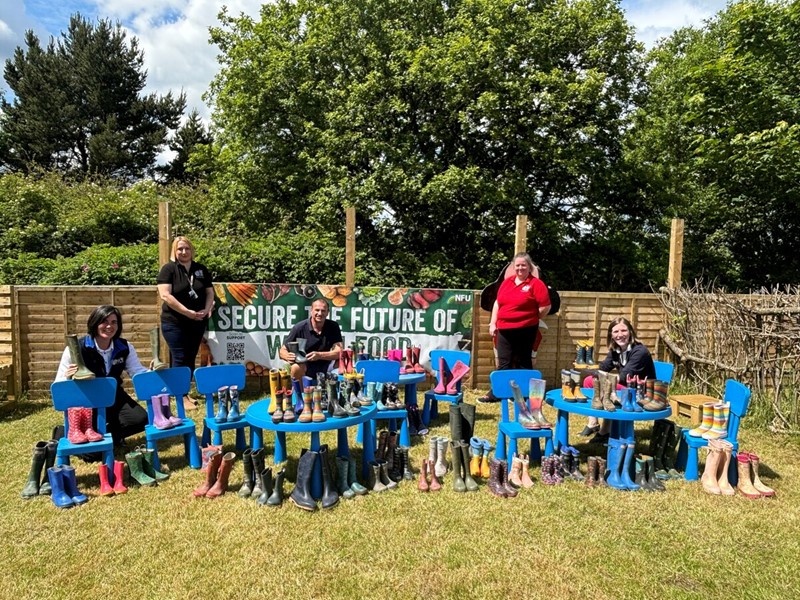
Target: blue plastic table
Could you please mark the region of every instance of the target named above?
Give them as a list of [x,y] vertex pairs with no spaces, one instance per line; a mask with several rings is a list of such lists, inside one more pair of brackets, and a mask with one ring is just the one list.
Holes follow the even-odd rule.
[[669,418],[672,413],[669,407],[661,411],[653,412],[644,411],[640,412],[630,412],[622,411],[618,406],[615,412],[591,409],[591,402],[593,395],[593,389],[582,389],[583,394],[588,397],[586,401],[570,402],[563,400],[561,389],[555,389],[546,394],[545,401],[557,410],[556,439],[556,450],[569,444],[569,417],[570,413],[612,420],[609,439],[634,439],[634,422],[639,421],[651,421]]
[[[275,432],[274,453],[273,462],[277,464],[286,460],[287,455],[286,444],[286,433],[311,433],[310,450],[318,451],[320,447],[320,432],[337,430],[337,456],[349,458],[349,447],[347,433],[347,428],[363,423],[371,419],[377,411],[376,405],[361,408],[361,413],[355,416],[337,419],[328,416],[326,421],[317,423],[273,423],[268,411],[270,400],[266,399],[249,405],[244,417],[253,429],[253,451],[263,447],[263,429]],[[362,477],[367,478],[370,460],[374,460],[374,443],[371,428],[363,428],[370,431],[365,433],[364,448],[362,455]],[[319,499],[322,494],[322,479],[320,462],[316,460],[312,477],[312,497]]]
[[[400,446],[410,446],[411,442],[407,419],[407,412],[405,408],[394,410],[377,411],[371,416],[369,427],[360,427],[358,432],[357,441],[361,443],[366,450],[367,444],[363,437],[362,430],[370,429],[373,442],[373,454],[377,441],[377,420],[390,420],[389,429],[397,431],[396,421],[401,421],[399,442]],[[400,374],[397,382],[392,382],[404,387],[404,404],[417,405],[417,394],[416,389],[417,383],[423,382],[426,377],[426,373]]]

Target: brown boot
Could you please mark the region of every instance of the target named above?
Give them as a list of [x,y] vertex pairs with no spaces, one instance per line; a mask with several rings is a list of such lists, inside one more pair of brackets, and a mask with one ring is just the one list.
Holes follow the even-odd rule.
[[731,443],[724,440],[717,440],[717,443],[721,451],[721,456],[718,469],[718,483],[720,490],[723,495],[735,495],[735,490],[731,485],[728,477],[729,469],[733,447]]
[[770,497],[775,496],[775,491],[762,483],[759,477],[759,472],[760,458],[753,453],[741,453],[743,454],[747,454],[750,460],[750,464],[752,468],[753,481],[753,485],[760,494],[765,497]]
[[710,444],[709,443],[704,472],[701,477],[701,481],[704,491],[711,494],[720,495],[721,491],[719,486],[718,479],[719,465],[722,453],[719,447],[715,444]]
[[385,460],[387,455],[388,440],[389,436],[389,432],[384,430],[380,432],[378,440],[378,448],[375,454],[375,460]]
[[429,485],[427,479],[427,468],[428,464],[427,460],[423,460],[421,465],[418,483],[418,490],[422,492],[429,492]]
[[430,476],[431,480],[429,488],[430,492],[436,492],[441,490],[442,486],[437,477],[435,473],[434,465],[434,461],[428,460],[427,462],[428,472]]
[[193,497],[204,497],[209,491],[215,483],[222,458],[222,452],[218,450],[213,452],[209,456],[206,471],[206,481],[193,491]]
[[590,456],[587,460],[587,477],[585,481],[585,485],[589,487],[595,487],[597,481],[598,459],[594,456]]
[[738,477],[738,483],[737,487],[740,493],[747,498],[752,499],[756,499],[761,497],[761,495],[753,485],[751,480],[750,461],[750,455],[747,453],[741,453],[737,455]]
[[522,488],[521,476],[522,462],[520,458],[515,454],[513,454],[511,468],[508,475],[508,482],[516,489]]
[[605,476],[607,465],[607,460],[601,457],[597,457],[597,478],[596,483],[597,487],[608,487],[608,484],[606,480]]
[[521,458],[522,465],[521,468],[521,482],[524,488],[531,488],[534,484],[534,483],[530,476],[529,471],[529,455],[523,455]]
[[224,494],[227,490],[229,478],[236,456],[234,452],[229,452],[222,456],[221,464],[218,470],[217,480],[205,496],[212,499],[216,498]]

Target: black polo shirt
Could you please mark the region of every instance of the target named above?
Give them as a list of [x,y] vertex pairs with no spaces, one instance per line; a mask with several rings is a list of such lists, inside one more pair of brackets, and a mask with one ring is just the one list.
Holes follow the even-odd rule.
[[[176,261],[171,261],[162,266],[157,278],[157,284],[171,284],[173,297],[188,309],[196,311],[204,310],[206,303],[206,289],[213,286],[211,274],[203,265],[192,261],[189,271]],[[162,308],[162,320],[170,321],[176,323],[187,318],[163,303]],[[190,287],[195,291],[196,297],[192,298],[190,294]]]
[[[304,338],[307,340],[306,347],[306,353],[313,352],[321,352],[330,351],[336,343],[343,343],[340,325],[334,321],[328,319],[324,322],[321,333],[318,335],[311,326],[310,319],[305,319],[294,326],[289,333],[284,342],[284,345],[299,338]],[[307,376],[312,377],[317,373],[328,371],[330,365],[330,361],[324,360],[320,360],[307,363]]]

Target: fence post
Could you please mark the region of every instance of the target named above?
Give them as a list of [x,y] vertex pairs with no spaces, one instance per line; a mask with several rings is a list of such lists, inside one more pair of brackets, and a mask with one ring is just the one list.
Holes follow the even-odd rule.
[[515,255],[519,253],[526,252],[527,240],[527,226],[528,222],[527,215],[522,214],[518,214],[516,218],[515,245]]
[[667,285],[669,289],[679,288],[681,283],[683,251],[684,229],[684,220],[679,218],[673,218],[671,224],[671,228],[669,258],[668,279]]
[[354,286],[355,276],[355,207],[351,206],[346,208],[346,263],[345,267],[346,271],[346,276],[345,285],[352,288]]

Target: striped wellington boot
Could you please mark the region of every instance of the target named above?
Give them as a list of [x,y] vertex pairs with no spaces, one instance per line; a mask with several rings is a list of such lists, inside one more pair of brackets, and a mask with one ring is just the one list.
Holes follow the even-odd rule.
[[647,383],[648,389],[648,394],[652,388],[652,399],[646,402],[642,405],[644,410],[653,412],[663,410],[667,407],[668,403],[667,399],[668,393],[668,385],[665,381],[655,380],[651,384],[649,379]]
[[690,430],[689,435],[693,437],[702,437],[702,435],[711,429],[713,425],[714,407],[717,403],[715,402],[707,402],[702,405],[702,420],[700,425],[696,428]]
[[727,434],[727,427],[730,410],[730,403],[720,403],[714,405],[713,420],[712,428],[708,431],[702,434],[703,439],[710,440],[724,438]]

